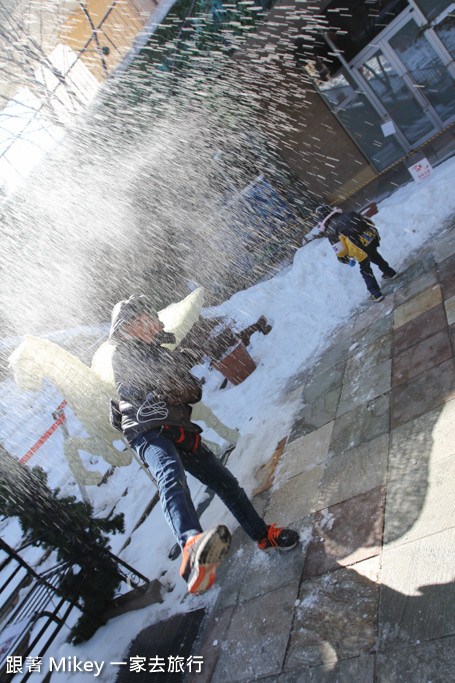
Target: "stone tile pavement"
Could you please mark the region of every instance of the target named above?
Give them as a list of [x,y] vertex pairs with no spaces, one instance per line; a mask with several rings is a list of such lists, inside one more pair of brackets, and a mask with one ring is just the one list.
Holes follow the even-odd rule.
[[[257,550],[240,529],[234,535],[230,557],[218,570],[218,584],[222,587],[197,653],[205,658],[203,672],[193,676],[190,683],[241,683],[372,682],[447,682],[455,679],[455,359],[455,227],[436,236],[404,267],[398,278],[382,287],[387,298],[379,304],[365,303],[348,323],[334,333],[331,342],[311,370],[295,376],[286,389],[301,392],[301,405],[290,434],[278,447],[259,483],[255,503],[267,521],[288,524],[301,532],[302,545],[291,553],[266,555]],[[281,485],[273,487],[273,471]]]

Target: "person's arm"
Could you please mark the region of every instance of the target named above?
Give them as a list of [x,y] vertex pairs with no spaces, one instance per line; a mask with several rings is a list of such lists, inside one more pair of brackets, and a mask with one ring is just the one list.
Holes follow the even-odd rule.
[[341,263],[348,264],[350,260],[346,246],[343,240],[341,235],[340,239],[332,245],[338,259]]
[[158,381],[154,393],[156,397],[170,404],[183,403],[195,403],[201,400],[202,392],[201,386],[198,380],[187,372],[185,377],[173,376],[164,377]]
[[341,233],[341,225],[339,220],[339,216],[337,215],[330,220],[324,232],[325,235],[328,239],[338,259],[341,263],[348,264],[350,260],[344,239],[344,237]]
[[181,403],[193,403],[200,400],[202,393],[200,382],[190,374],[188,364],[188,359],[183,355],[175,351],[163,351],[158,366],[159,371],[155,377],[155,388],[154,392],[156,396],[170,404]]

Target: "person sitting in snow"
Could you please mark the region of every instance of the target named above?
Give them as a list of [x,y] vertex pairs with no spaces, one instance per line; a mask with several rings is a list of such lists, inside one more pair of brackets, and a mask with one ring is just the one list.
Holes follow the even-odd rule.
[[383,258],[377,251],[380,241],[379,233],[373,221],[354,211],[344,213],[342,209],[324,204],[315,209],[318,222],[318,226],[321,236],[326,236],[332,245],[340,262],[355,266],[355,261],[359,262],[361,274],[370,293],[370,299],[377,302],[385,299],[371,268],[371,263],[377,265],[383,273],[382,278],[388,280],[395,278],[397,273]]
[[191,422],[192,405],[201,399],[200,382],[189,373],[190,364],[181,353],[164,348],[161,344],[171,342],[174,335],[164,332],[162,324],[145,295],[136,295],[120,302],[113,308],[109,340],[115,347],[112,360],[115,383],[119,399],[118,408],[121,419],[121,428],[129,444],[150,469],[158,487],[164,514],[182,550],[183,555],[180,574],[187,583],[189,593],[200,593],[211,587],[215,579],[217,565],[227,556],[231,537],[229,529],[225,525],[219,524],[203,532],[192,500],[186,479],[185,470],[217,494],[250,537],[264,551],[275,549],[286,551],[295,547],[300,539],[296,531],[267,524],[258,514],[236,479],[201,441],[199,426]]

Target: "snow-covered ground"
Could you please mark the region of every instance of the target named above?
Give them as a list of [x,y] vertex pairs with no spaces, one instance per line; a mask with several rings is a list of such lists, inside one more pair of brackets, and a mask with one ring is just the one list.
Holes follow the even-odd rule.
[[[273,328],[267,336],[257,333],[252,336],[249,350],[258,367],[243,384],[220,389],[223,377],[206,365],[195,367],[194,374],[205,378],[204,400],[224,423],[239,430],[241,437],[229,460],[229,467],[250,495],[255,487],[255,473],[272,455],[278,442],[288,434],[295,412],[299,406],[297,393],[287,395],[285,387],[289,378],[313,364],[328,342],[331,332],[347,319],[368,296],[359,270],[339,264],[327,240],[320,238],[297,250],[292,265],[274,278],[238,293],[215,309],[205,310],[203,315],[224,314],[234,319],[239,327],[244,327],[264,315]],[[134,636],[143,628],[175,613],[190,610],[214,602],[219,586],[201,597],[187,596],[185,584],[178,575],[180,561],[167,558],[175,541],[158,505],[134,534],[128,546],[121,552],[123,544],[154,494],[154,486],[134,462],[130,467],[117,469],[106,485],[87,489],[97,514],[107,514],[112,508],[125,514],[126,533],[112,537],[111,549],[149,578],[158,578],[172,590],[165,594],[164,602],[111,620],[89,641],[75,648],[64,641],[69,631],[65,628],[44,658],[76,656],[82,660],[102,660],[107,662],[97,680],[114,681],[117,669],[108,662],[121,660]],[[421,183],[411,182],[381,203],[374,219],[382,237],[380,252],[398,271],[406,259],[430,237],[448,225],[455,215],[455,157],[438,166],[433,175]],[[48,382],[38,393],[22,393],[10,378],[0,384],[0,414],[2,418],[2,442],[19,459],[49,427],[52,421],[51,414],[63,398]],[[50,487],[61,487],[62,494],[79,494],[62,455],[63,435],[57,430],[30,460],[30,465],[39,464],[48,472]],[[233,530],[237,524],[218,499],[214,499],[202,516],[203,527],[224,521]],[[12,546],[20,542],[20,530],[14,519],[0,525],[0,533]],[[74,682],[87,680],[87,673],[60,673],[55,677],[62,681],[71,678]],[[68,410],[68,428],[72,437],[82,430],[76,419]],[[198,482],[189,480],[197,504],[206,494]],[[86,466],[98,469],[107,469],[106,463],[87,456]],[[208,438],[216,439],[215,433],[206,431]],[[102,337],[105,327],[94,332]]]

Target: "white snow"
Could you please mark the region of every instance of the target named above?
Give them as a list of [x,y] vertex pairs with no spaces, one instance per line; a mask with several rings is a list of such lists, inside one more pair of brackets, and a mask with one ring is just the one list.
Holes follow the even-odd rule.
[[[205,377],[204,400],[224,423],[239,430],[241,437],[229,460],[229,467],[250,495],[256,484],[254,472],[272,456],[278,442],[287,435],[299,405],[298,392],[286,395],[286,382],[297,373],[312,365],[329,341],[331,332],[350,317],[368,295],[358,270],[339,264],[327,239],[318,239],[297,250],[292,266],[276,277],[236,294],[216,309],[206,310],[204,314],[227,314],[243,327],[264,315],[273,328],[267,336],[257,333],[252,336],[249,350],[258,368],[241,384],[219,389],[223,377],[206,365],[195,368],[195,374]],[[106,485],[87,489],[97,512],[106,515],[116,503],[115,510],[124,512],[127,533],[112,538],[111,549],[149,578],[158,578],[173,591],[166,593],[164,602],[111,620],[89,641],[75,648],[63,641],[68,632],[65,628],[46,656],[57,658],[74,655],[83,660],[103,660],[107,663],[97,680],[114,682],[117,671],[109,662],[122,660],[133,637],[143,628],[172,614],[214,603],[220,586],[198,598],[186,596],[186,586],[178,575],[180,560],[170,561],[167,554],[175,543],[159,505],[134,533],[130,544],[121,552],[121,547],[155,492],[153,484],[134,462],[128,468],[118,468]],[[449,224],[455,213],[455,157],[435,168],[435,173],[422,183],[410,182],[381,203],[374,219],[382,237],[380,251],[393,267],[400,270],[406,258],[421,247],[426,240]],[[9,378],[0,384],[0,414],[2,418],[2,442],[19,459],[52,423],[51,413],[63,399],[49,383],[36,394],[21,393]],[[40,464],[49,474],[49,482],[52,487],[60,486],[64,495],[79,494],[62,455],[63,434],[56,432],[30,461],[29,465]],[[236,523],[216,497],[202,516],[203,527],[224,521],[234,530]],[[12,544],[20,542],[18,523],[11,520],[2,524],[2,535]],[[197,503],[205,497],[204,487],[190,477],[190,485]],[[59,680],[87,681],[87,674],[59,674]],[[68,410],[69,430],[72,436],[81,428]],[[104,463],[93,459],[98,470]]]

